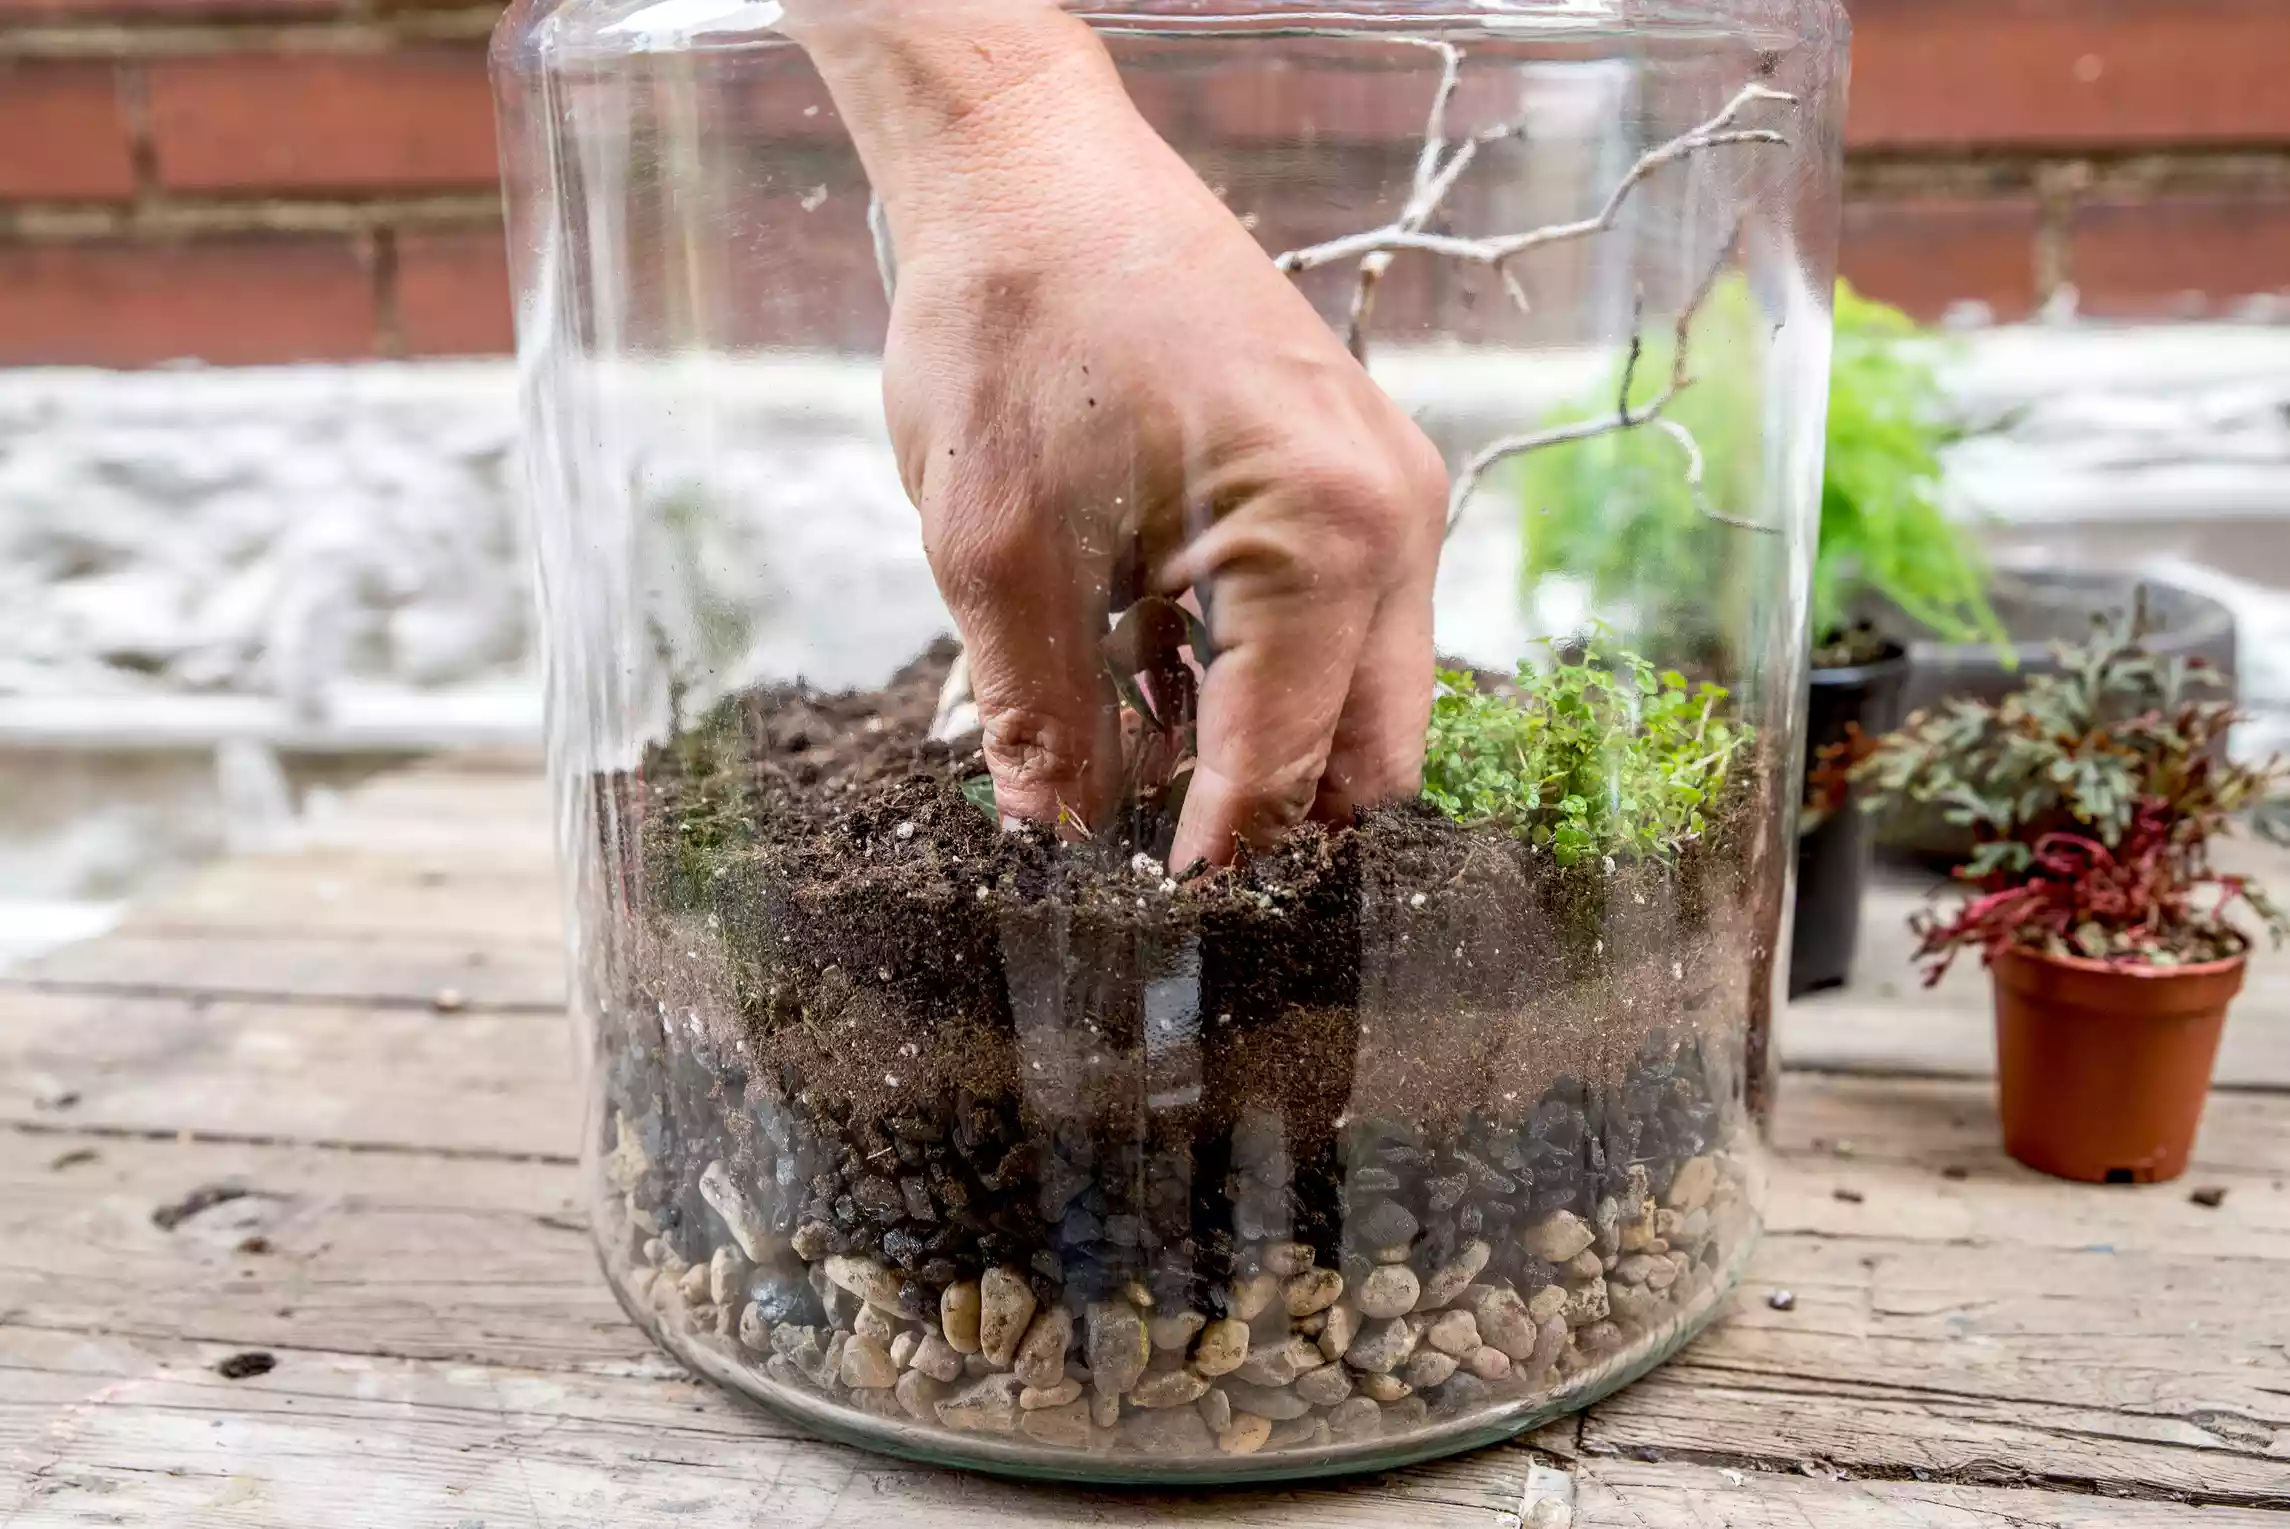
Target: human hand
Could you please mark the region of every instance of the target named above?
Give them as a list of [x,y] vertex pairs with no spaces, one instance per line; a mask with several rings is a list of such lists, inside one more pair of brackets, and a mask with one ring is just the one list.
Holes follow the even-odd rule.
[[[1199,595],[1217,650],[1200,686],[1196,764],[1170,863],[1229,860],[1237,841],[1264,842],[1311,813],[1330,818],[1417,790],[1433,683],[1431,596],[1447,498],[1437,450],[1374,383],[1243,227],[1132,108],[1106,55],[1085,27],[1036,0],[954,0],[928,8],[858,1],[804,37],[851,125],[889,218],[900,264],[885,370],[886,408],[906,487],[921,511],[926,552],[963,636],[999,808],[1010,817],[1098,821],[1120,791],[1121,739],[1103,654],[1109,615],[1143,593]],[[870,36],[865,12],[895,12]]]

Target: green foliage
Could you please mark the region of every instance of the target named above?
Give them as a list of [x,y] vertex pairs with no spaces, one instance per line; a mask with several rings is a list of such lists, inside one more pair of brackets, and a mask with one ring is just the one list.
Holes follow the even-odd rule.
[[1710,683],[1691,685],[1678,671],[1661,671],[1634,653],[1592,651],[1544,671],[1522,662],[1513,693],[1486,693],[1470,674],[1442,670],[1428,737],[1424,795],[1439,811],[1464,824],[1494,824],[1570,866],[1596,856],[1666,858],[1706,830],[1706,812],[1722,797],[1731,767],[1749,743],[1750,730],[1729,718],[1726,689]]
[[[1910,319],[1838,283],[1828,434],[1813,612],[1817,634],[1845,625],[1864,592],[1882,596],[1932,633],[1948,641],[2006,640],[1986,597],[1989,573],[1971,537],[1939,508],[1940,450],[1956,437],[1930,360],[1901,343],[1918,333]],[[1618,431],[1533,454],[1520,469],[1528,548],[1522,576],[1528,588],[1557,573],[1586,578],[1594,601],[1628,600],[1640,606],[1654,629],[1695,632],[1713,619],[1709,590],[1745,533],[1705,516],[1692,495],[1679,442],[1659,430]],[[1715,288],[1698,315],[1692,339],[1696,382],[1671,402],[1665,414],[1691,431],[1705,456],[1705,498],[1717,512],[1756,523],[1770,522],[1762,397],[1752,365],[1764,321],[1738,280]],[[1670,373],[1670,342],[1649,340],[1632,376],[1632,405],[1654,398]],[[1553,419],[1575,419],[1616,405],[1620,372]]]
[[1941,511],[1939,451],[1956,438],[1931,361],[1902,344],[1918,332],[1904,313],[1861,297],[1840,280],[1835,297],[1835,326],[1820,534],[1814,577],[1815,626],[1824,631],[1844,624],[1860,590],[1881,595],[1930,632],[1948,642],[1986,641],[2008,648],[2007,637],[1987,599],[1989,571],[1972,538]]
[[1870,811],[1904,801],[1939,805],[1948,821],[1973,830],[1977,852],[1958,875],[1979,893],[1954,920],[1921,917],[1922,952],[1943,967],[1956,949],[2021,943],[2096,958],[2158,962],[2211,958],[2243,947],[2223,911],[2239,898],[2280,937],[2290,927],[2257,886],[2210,868],[2209,843],[2227,831],[2230,815],[2255,805],[2285,776],[2277,763],[2238,765],[2226,758],[2225,739],[2237,712],[2230,701],[2196,693],[2219,685],[2206,666],[2148,653],[2135,623],[2059,652],[2063,673],[2034,676],[2025,689],[1995,703],[1958,698],[1936,713],[1921,713],[1881,743],[1853,773]]

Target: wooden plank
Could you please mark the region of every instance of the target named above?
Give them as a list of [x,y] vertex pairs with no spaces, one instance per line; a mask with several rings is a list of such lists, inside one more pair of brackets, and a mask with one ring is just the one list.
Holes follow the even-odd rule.
[[[2132,1192],[2054,1186],[1995,1165],[1920,1202],[1914,1165],[1860,1161],[1862,1202],[1836,1200],[1832,1156],[1789,1153],[1776,1162],[1770,1234],[1728,1319],[1666,1370],[1595,1411],[1583,1426],[1586,1447],[1612,1451],[1673,1450],[1790,1464],[1807,1455],[1873,1471],[2001,1472],[2085,1487],[2160,1487],[2270,1503],[2290,1493],[2290,1389],[2280,1382],[2290,1325],[2268,1297],[2283,1284],[2290,1207],[2265,1171],[2235,1177],[2223,1206],[2207,1212],[2167,1186]],[[24,1325],[171,1340],[291,1341],[304,1347],[555,1369],[624,1365],[644,1352],[596,1281],[566,1166],[207,1143],[93,1140],[96,1163],[53,1167],[66,1137],[17,1134],[0,1155],[0,1309]],[[235,1179],[260,1192],[159,1234],[149,1213],[201,1184]],[[238,1255],[239,1239],[259,1231],[276,1252]],[[1785,1287],[1796,1305],[1778,1313],[1763,1298]]]
[[1575,1469],[1574,1529],[2000,1529],[2282,1529],[2283,1519],[2271,1511],[2195,1506],[2180,1503],[1914,1480],[1836,1480],[1767,1470],[1593,1459]]
[[[1783,1079],[1772,1139],[1786,1152],[1832,1156],[1842,1164],[1872,1159],[1916,1164],[1938,1175],[1952,1168],[1982,1174],[1990,1169],[2026,1175],[1999,1152],[2000,1130],[1991,1083],[1955,1080],[1789,1073]],[[2198,1184],[2206,1172],[2233,1171],[2280,1176],[2290,1174],[2290,1140],[2283,1131],[2285,1101],[2277,1094],[2215,1091],[2207,1102],[2188,1180]],[[2154,1187],[2111,1186],[2098,1195],[2067,1189],[2057,1181],[2030,1174],[2030,1181],[2051,1186],[2079,1199],[2150,1195]]]
[[794,1529],[994,1529],[1004,1526],[1244,1522],[1272,1529],[1363,1529],[1401,1523],[1433,1529],[1494,1529],[1515,1519],[1526,1454],[1503,1447],[1437,1466],[1322,1487],[1176,1496],[1023,1485],[896,1462],[812,1439],[697,1382],[652,1371],[621,1373],[537,1372],[487,1364],[442,1366],[309,1349],[281,1350],[270,1374],[232,1383],[210,1369],[228,1348],[141,1340],[84,1340],[0,1326],[0,1375],[7,1378],[0,1416],[26,1407],[42,1415],[35,1430],[12,1424],[23,1482],[13,1529],[97,1522],[213,1526],[364,1525],[364,1529],[481,1524],[487,1529],[558,1529],[573,1522],[645,1529],[749,1529],[766,1522]]
[[18,992],[0,992],[0,1121],[170,1135],[180,1132],[348,1145],[547,1155],[572,1151],[578,1121],[570,1029],[562,1019],[520,1012],[439,1014],[425,1010]]
[[[576,1369],[638,1365],[653,1353],[648,1339],[626,1321],[598,1273],[575,1169],[570,1164],[222,1143],[112,1139],[0,1130],[0,1314],[21,1325],[80,1333],[261,1346],[273,1343],[449,1362],[473,1360],[519,1368]],[[213,1185],[246,1192],[163,1228],[152,1216]],[[262,1251],[241,1250],[250,1236],[265,1239]]]
[[189,930],[356,935],[371,938],[453,938],[538,943],[558,942],[562,927],[550,862],[536,854],[523,864],[497,857],[469,858],[442,852],[420,859],[343,850],[226,859],[196,876],[177,891],[130,914],[121,927],[129,931]]
[[[2286,1272],[2276,1259],[2131,1253],[2100,1245],[2083,1251],[1782,1233],[1764,1240],[1729,1315],[1666,1369],[1592,1412],[1584,1427],[1586,1450],[1827,1461],[1849,1468],[2078,1484],[2086,1489],[2172,1492],[2210,1500],[2290,1507],[2290,1319],[2276,1299]],[[1792,1310],[1773,1310],[1762,1297],[1779,1288],[1792,1292]]]
[[560,944],[453,938],[382,940],[319,934],[160,931],[121,934],[62,947],[0,975],[0,989],[158,996],[168,995],[428,1006],[445,993],[456,993],[469,1008],[564,1012],[566,957]]

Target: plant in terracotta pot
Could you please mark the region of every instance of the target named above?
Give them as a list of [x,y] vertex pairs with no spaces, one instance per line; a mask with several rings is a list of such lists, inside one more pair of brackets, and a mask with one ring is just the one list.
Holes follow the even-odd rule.
[[1887,736],[1854,772],[1871,809],[1903,801],[1936,805],[1977,840],[1973,858],[1956,873],[1969,893],[1953,911],[1921,910],[1912,922],[1929,985],[1965,950],[1978,950],[1994,976],[2004,1145],[2021,1162],[2062,1177],[2099,1182],[2164,1181],[2183,1172],[2201,1112],[2226,1009],[2241,986],[2251,935],[2231,917],[2240,912],[2281,940],[2290,924],[2257,885],[2212,866],[2211,844],[2285,776],[2279,761],[2237,765],[2223,747],[2236,713],[2205,666],[2150,655],[2135,617],[2127,629],[2105,632],[2002,702],[1957,700]]

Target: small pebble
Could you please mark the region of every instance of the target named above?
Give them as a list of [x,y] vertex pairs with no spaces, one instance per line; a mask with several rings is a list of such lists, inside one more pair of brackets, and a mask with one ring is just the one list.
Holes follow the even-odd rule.
[[1277,1275],[1264,1271],[1239,1281],[1233,1288],[1229,1305],[1232,1315],[1244,1322],[1251,1322],[1273,1306],[1282,1294],[1282,1281]]
[[1380,1433],[1383,1427],[1383,1410],[1376,1402],[1365,1396],[1355,1396],[1335,1406],[1327,1417],[1332,1434],[1337,1438],[1349,1441],[1371,1438]]
[[1090,1415],[1095,1427],[1110,1429],[1118,1423],[1121,1415],[1120,1398],[1118,1394],[1093,1387],[1089,1401]]
[[1553,1212],[1523,1235],[1522,1244],[1530,1255],[1549,1263],[1560,1264],[1576,1257],[1592,1246],[1596,1236],[1593,1228],[1575,1213],[1562,1209]]
[[889,1354],[894,1365],[903,1371],[912,1367],[913,1360],[922,1340],[921,1335],[911,1330],[899,1332],[890,1345]]
[[908,1415],[918,1421],[929,1422],[937,1419],[936,1405],[947,1398],[951,1389],[946,1382],[919,1369],[914,1369],[901,1376],[894,1388],[895,1398]]
[[1153,1347],[1158,1350],[1182,1350],[1207,1326],[1207,1318],[1198,1311],[1184,1310],[1172,1314],[1155,1317],[1148,1323],[1148,1334]]
[[1247,1359],[1250,1345],[1250,1331],[1244,1320],[1228,1318],[1206,1325],[1194,1350],[1192,1365],[1201,1374],[1211,1376],[1225,1375],[1235,1370]]
[[432,1007],[435,1012],[448,1014],[461,1012],[467,1005],[466,996],[459,990],[452,987],[443,987],[435,993],[432,1000]]
[[1072,1339],[1074,1324],[1071,1313],[1062,1306],[1052,1306],[1038,1313],[1033,1319],[1015,1353],[1012,1370],[1027,1385],[1040,1388],[1055,1387],[1064,1377],[1065,1358]]
[[1305,1372],[1322,1366],[1326,1361],[1315,1343],[1302,1337],[1292,1337],[1278,1345],[1253,1347],[1247,1358],[1232,1372],[1238,1379],[1256,1385],[1278,1387],[1288,1385]]
[[1231,1426],[1216,1437],[1217,1447],[1221,1453],[1234,1456],[1252,1454],[1262,1449],[1270,1438],[1273,1426],[1271,1420],[1258,1415],[1237,1413],[1232,1416]]
[[1265,1447],[1269,1450],[1305,1449],[1322,1447],[1331,1441],[1331,1432],[1325,1419],[1306,1417],[1276,1423]]
[[960,1282],[947,1287],[940,1298],[940,1325],[946,1341],[960,1354],[979,1353],[982,1304],[981,1288],[977,1282]]
[[1014,1375],[996,1373],[972,1382],[935,1406],[938,1416],[946,1426],[962,1431],[1008,1434],[1016,1431],[1020,1414],[1018,1397],[1024,1386]]
[[1206,1453],[1216,1441],[1195,1408],[1182,1408],[1133,1411],[1122,1419],[1121,1426],[1125,1437],[1143,1453],[1159,1456],[1177,1456]]
[[1487,1242],[1472,1240],[1463,1244],[1454,1255],[1424,1279],[1415,1310],[1426,1311],[1447,1306],[1476,1280],[1489,1261],[1492,1251]]
[[1403,1316],[1366,1326],[1347,1351],[1345,1361],[1355,1369],[1369,1373],[1381,1373],[1394,1370],[1414,1352],[1421,1335],[1421,1328]]
[[825,1277],[836,1287],[852,1294],[868,1304],[893,1312],[897,1309],[899,1291],[903,1280],[873,1260],[847,1256],[830,1256],[824,1263]]
[[1951,1164],[1942,1168],[1941,1175],[1944,1179],[1955,1181],[1963,1181],[1970,1178],[1970,1170],[1967,1166]]
[[1023,1412],[1019,1426],[1025,1434],[1036,1442],[1056,1447],[1082,1448],[1091,1442],[1092,1420],[1088,1403],[1076,1399],[1059,1406]]
[[1086,1358],[1097,1389],[1118,1395],[1128,1392],[1145,1373],[1152,1354],[1143,1319],[1137,1308],[1124,1301],[1100,1301],[1089,1306],[1086,1325]]
[[1229,1397],[1222,1390],[1212,1389],[1203,1394],[1196,1406],[1204,1421],[1211,1431],[1220,1435],[1232,1426],[1233,1411]]
[[1329,1407],[1339,1404],[1351,1396],[1352,1384],[1341,1364],[1325,1364],[1298,1377],[1291,1386],[1296,1395],[1314,1406]]
[[1324,1322],[1316,1340],[1323,1357],[1332,1362],[1341,1358],[1357,1336],[1362,1318],[1356,1308],[1347,1303],[1340,1303],[1323,1314]]
[[2223,1203],[2228,1191],[2224,1186],[2202,1186],[2191,1191],[2189,1198],[2192,1203],[2207,1208],[2217,1208]]
[[898,1368],[882,1345],[869,1337],[853,1336],[844,1344],[839,1369],[843,1384],[854,1389],[875,1389],[895,1386],[898,1376]]
[[1344,1290],[1344,1279],[1335,1270],[1312,1268],[1293,1276],[1283,1288],[1283,1298],[1287,1312],[1292,1317],[1302,1318],[1325,1310],[1340,1299]]
[[1793,1292],[1786,1290],[1775,1290],[1768,1295],[1767,1303],[1771,1309],[1784,1312],[1792,1310],[1797,1302]]
[[1434,1350],[1460,1358],[1468,1355],[1483,1346],[1474,1315],[1469,1311],[1456,1310],[1446,1312],[1430,1324],[1425,1335],[1425,1342]]
[[1037,1300],[1025,1275],[1003,1265],[988,1269],[980,1281],[980,1309],[977,1331],[978,1349],[996,1369],[1008,1368],[1034,1316]]
[[1273,1243],[1263,1251],[1262,1264],[1265,1271],[1284,1278],[1289,1278],[1303,1273],[1314,1265],[1315,1251],[1310,1244],[1298,1242]]
[[1833,1190],[1834,1198],[1841,1202],[1853,1204],[1859,1204],[1864,1202],[1865,1196],[1861,1190],[1849,1187],[1839,1186]]
[[[1515,1360],[1524,1360],[1535,1348],[1539,1323],[1533,1306],[1521,1301],[1515,1291],[1494,1287],[1478,1299],[1474,1325],[1480,1339]],[[1558,1287],[1545,1287],[1545,1291],[1557,1291],[1556,1307],[1563,1310],[1566,1293]],[[1545,1299],[1545,1292],[1538,1292],[1537,1303],[1548,1306],[1554,1304]],[[1555,1309],[1550,1315],[1554,1320],[1558,1314]]]
[[1084,1387],[1078,1380],[1064,1379],[1054,1386],[1046,1388],[1027,1386],[1019,1393],[1019,1407],[1025,1411],[1035,1411],[1064,1406],[1082,1399]]
[[1715,1188],[1718,1176],[1716,1161],[1708,1156],[1697,1156],[1680,1165],[1663,1200],[1666,1206],[1681,1213],[1689,1212],[1706,1204]]
[[224,1379],[234,1381],[262,1376],[274,1370],[277,1362],[273,1354],[263,1351],[243,1351],[226,1356],[214,1366],[215,1372]]
[[1255,1385],[1233,1379],[1222,1385],[1236,1411],[1264,1416],[1276,1422],[1288,1421],[1309,1415],[1313,1405],[1290,1389]]
[[1454,1375],[1459,1366],[1458,1357],[1430,1348],[1419,1348],[1408,1360],[1401,1376],[1411,1387],[1421,1390],[1441,1385]]
[[1358,1384],[1363,1397],[1379,1403],[1394,1402],[1412,1394],[1412,1388],[1398,1376],[1386,1373],[1372,1373],[1360,1377]]
[[945,1383],[951,1383],[963,1376],[964,1356],[939,1333],[927,1333],[913,1353],[912,1368]]
[[1420,1281],[1412,1269],[1403,1264],[1378,1266],[1363,1280],[1353,1300],[1364,1317],[1386,1319],[1401,1317],[1412,1311],[1421,1293]]
[[1207,1380],[1191,1370],[1177,1369],[1147,1375],[1126,1393],[1131,1405],[1144,1409],[1155,1409],[1187,1406],[1201,1398],[1209,1389]]
[[1495,1381],[1509,1373],[1512,1367],[1512,1360],[1503,1351],[1491,1345],[1486,1345],[1472,1352],[1464,1362],[1468,1371],[1482,1380]]
[[886,1347],[898,1336],[899,1328],[892,1318],[878,1307],[864,1305],[853,1319],[852,1330],[856,1335],[868,1338]]

